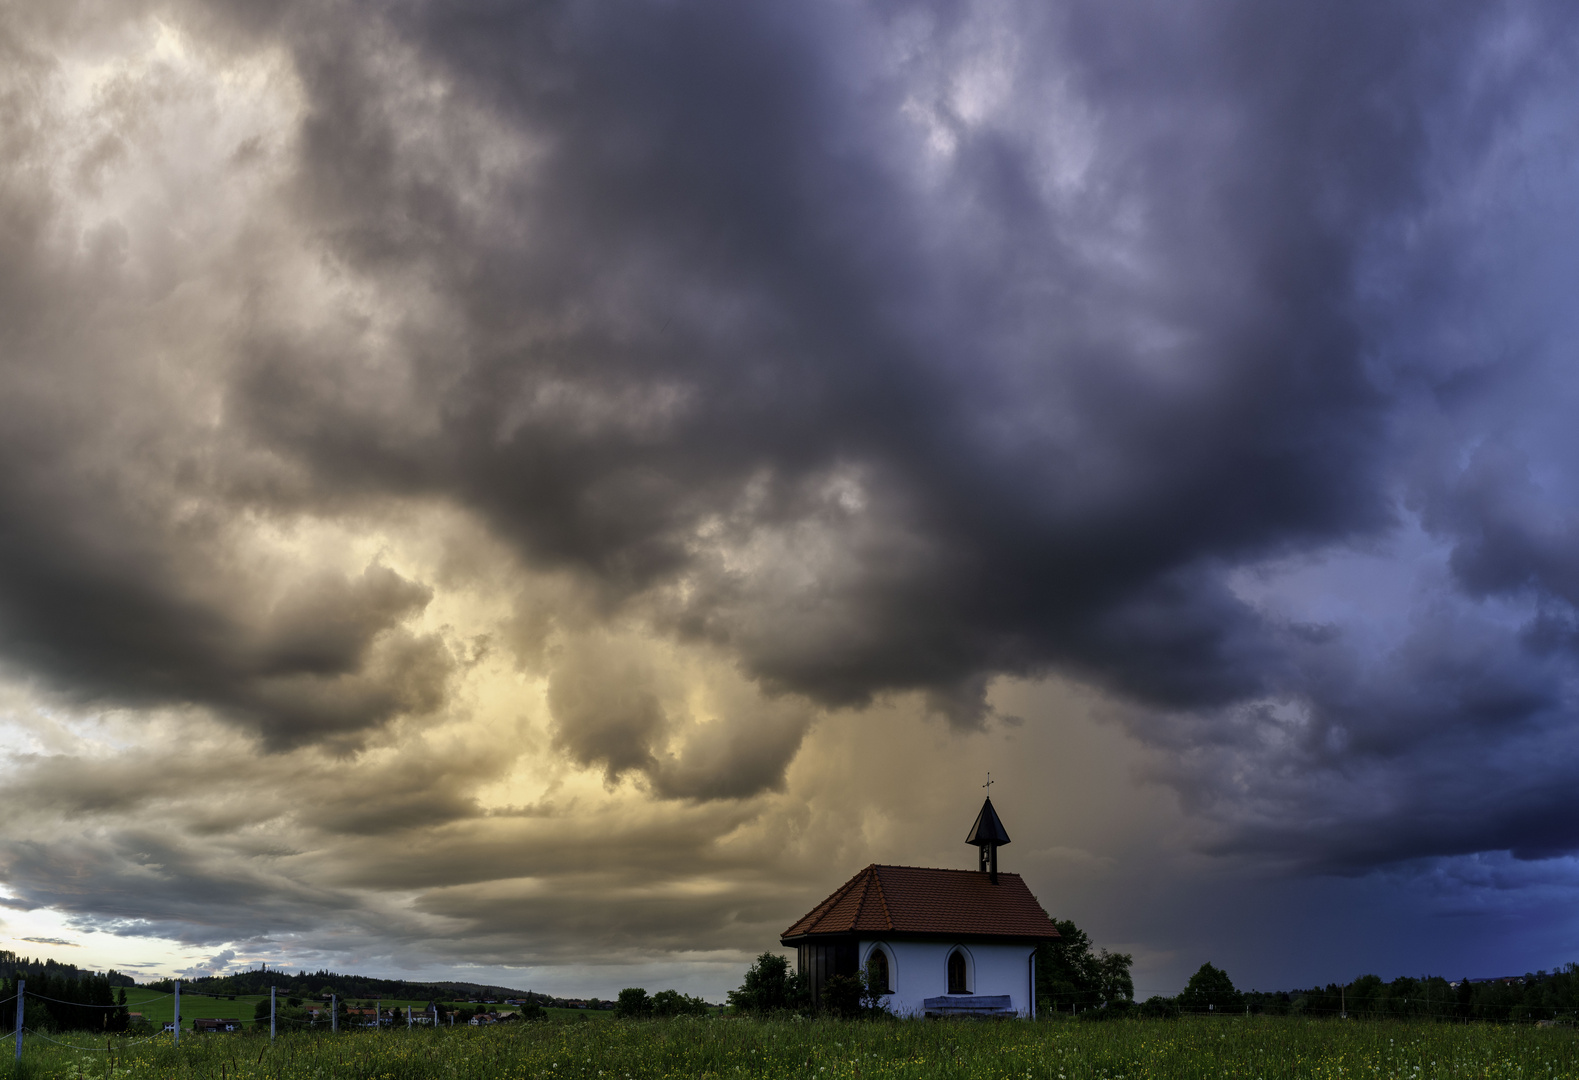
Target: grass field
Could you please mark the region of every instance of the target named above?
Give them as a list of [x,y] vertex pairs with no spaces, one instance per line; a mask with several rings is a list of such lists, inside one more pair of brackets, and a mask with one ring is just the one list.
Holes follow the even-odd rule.
[[741,1080],[752,1078],[1028,1078],[1032,1080],[1458,1080],[1483,1077],[1510,1080],[1579,1079],[1579,1034],[1574,1029],[1272,1018],[1188,1019],[1178,1021],[905,1023],[720,1019],[598,1023],[549,1021],[504,1027],[289,1035],[272,1042],[257,1035],[185,1035],[179,1049],[165,1036],[137,1045],[92,1046],[87,1037],[60,1037],[76,1049],[29,1036],[20,1068],[0,1064],[0,1080],[601,1080],[695,1077]]
[[[234,998],[212,998],[184,991],[181,998],[182,1029],[189,1029],[193,1019],[226,1018],[251,1020],[257,1001],[267,1001],[267,995],[238,995]],[[128,990],[127,1005],[129,1011],[142,1013],[156,1029],[174,1018],[174,999],[172,995],[136,988]],[[551,1018],[568,1019],[585,1016],[591,1019],[604,1019],[613,1016],[609,1010],[546,1009]],[[402,1010],[408,1006],[420,1011],[427,1007],[428,999],[391,999],[382,999],[383,1008],[395,1007]],[[470,1010],[476,1007],[466,1003],[444,1002],[449,1007]],[[489,1009],[497,1008],[507,1012],[516,1010],[508,1006],[485,1006]],[[351,1004],[360,1005],[363,999],[351,999]],[[287,998],[281,996],[278,1003],[283,1007]]]
[[[231,1018],[250,1019],[259,996],[238,995],[234,1000],[205,997],[183,992],[181,1003],[183,1026],[189,1026],[191,1020],[198,1018]],[[127,1008],[133,1012],[140,1012],[156,1027],[173,1018],[174,998],[167,994],[154,994],[140,988],[132,988],[127,990]]]
[[614,1017],[612,1010],[590,1009],[575,1009],[548,1007],[544,1010],[549,1019],[574,1021],[584,1018],[588,1020],[608,1020]]

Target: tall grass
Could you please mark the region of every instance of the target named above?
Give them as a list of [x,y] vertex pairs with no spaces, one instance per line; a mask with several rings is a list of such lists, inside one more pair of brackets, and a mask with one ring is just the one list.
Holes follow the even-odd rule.
[[73,1038],[81,1050],[29,1039],[20,1073],[0,1066],[2,1080],[549,1080],[644,1080],[663,1077],[766,1078],[1032,1078],[1036,1080],[1234,1080],[1459,1080],[1472,1077],[1524,1080],[1579,1079],[1579,1035],[1573,1029],[1277,1018],[1187,1019],[1177,1021],[888,1023],[793,1022],[723,1019],[588,1023],[539,1023],[497,1028],[282,1035],[274,1044],[257,1035],[185,1035],[179,1049],[166,1036],[138,1045]]

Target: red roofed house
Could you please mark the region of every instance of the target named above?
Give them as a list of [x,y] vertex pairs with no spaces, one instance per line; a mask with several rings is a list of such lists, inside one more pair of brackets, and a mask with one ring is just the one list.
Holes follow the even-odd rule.
[[1011,842],[988,797],[967,840],[979,848],[979,869],[971,871],[870,864],[780,935],[782,945],[797,949],[798,970],[806,976],[815,1003],[830,976],[866,972],[886,988],[885,1005],[895,1014],[905,1016],[1034,1016],[1035,950],[1039,942],[1060,936],[1053,922],[1018,874],[997,872],[997,847]]
[[193,1020],[193,1032],[236,1032],[242,1029],[241,1020],[235,1019],[221,1018],[217,1019],[209,1018],[201,1018]]

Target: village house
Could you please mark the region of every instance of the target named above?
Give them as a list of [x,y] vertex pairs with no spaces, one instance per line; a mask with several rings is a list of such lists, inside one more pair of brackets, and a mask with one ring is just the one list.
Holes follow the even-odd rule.
[[805,976],[815,1005],[831,977],[866,975],[891,1013],[902,1016],[1035,1016],[1035,946],[1060,936],[1053,922],[1018,874],[998,872],[997,849],[1011,841],[988,797],[966,841],[980,851],[977,871],[871,864],[862,870],[780,935],[783,946],[796,949],[798,971]]
[[200,1018],[193,1021],[193,1030],[200,1033],[229,1032],[236,1032],[241,1030],[241,1020],[226,1018],[222,1019]]

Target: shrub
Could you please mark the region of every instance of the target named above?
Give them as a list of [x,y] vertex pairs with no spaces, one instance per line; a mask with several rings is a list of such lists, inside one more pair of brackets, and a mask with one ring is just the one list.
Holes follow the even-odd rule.
[[658,992],[652,996],[651,1003],[652,1014],[659,1017],[670,1017],[686,1015],[705,1015],[708,1011],[708,1006],[703,999],[689,996],[672,989],[667,989]]
[[1162,996],[1153,996],[1137,1007],[1136,1012],[1143,1017],[1161,1019],[1173,1019],[1180,1016],[1180,1010],[1175,999]]
[[1127,999],[1120,999],[1106,1003],[1100,1007],[1083,1011],[1078,1014],[1079,1019],[1083,1021],[1105,1021],[1125,1018],[1139,1014],[1139,1008],[1131,1001]]
[[821,1005],[823,1010],[832,1015],[844,1019],[851,1019],[860,1016],[862,1012],[862,1000],[865,990],[862,982],[858,977],[847,975],[833,975],[824,983],[821,995]]
[[780,955],[764,952],[746,973],[742,987],[728,993],[728,1004],[737,1012],[762,1015],[799,1009],[804,1007],[807,997],[804,978],[790,971],[788,959]]
[[640,1018],[651,1014],[652,1003],[645,988],[624,988],[619,993],[614,1012],[616,1016],[626,1018]]

